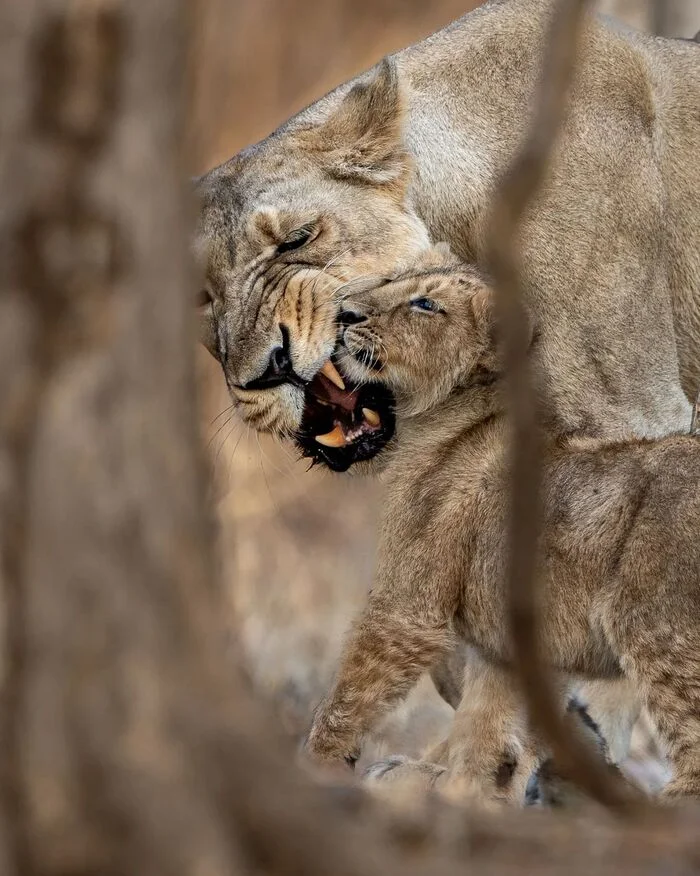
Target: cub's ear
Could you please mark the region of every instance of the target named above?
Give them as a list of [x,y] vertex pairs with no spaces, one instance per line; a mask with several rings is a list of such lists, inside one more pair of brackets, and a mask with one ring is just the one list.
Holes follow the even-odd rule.
[[[501,336],[496,308],[495,292],[488,286],[483,286],[474,293],[470,300],[474,320],[477,332],[484,345],[483,349],[484,365],[494,370],[499,370],[502,361],[501,342]],[[532,342],[534,335],[534,325],[530,313],[526,309],[525,313],[528,347]]]
[[386,58],[370,79],[354,85],[331,116],[321,125],[301,134],[306,145],[321,154],[326,169],[334,178],[396,188],[403,195],[407,182],[411,164],[409,155],[403,145],[402,136],[404,111],[403,100],[395,64]]
[[482,286],[469,298],[475,325],[479,336],[489,351],[495,354],[497,350],[497,324],[495,294],[488,286]]

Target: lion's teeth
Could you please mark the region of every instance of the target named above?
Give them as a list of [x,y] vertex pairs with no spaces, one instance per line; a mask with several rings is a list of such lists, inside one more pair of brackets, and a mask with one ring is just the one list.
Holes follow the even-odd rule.
[[345,390],[345,384],[340,374],[330,359],[329,358],[319,371],[338,388],[341,390]]
[[333,430],[325,434],[315,436],[315,441],[323,446],[337,448],[345,446],[347,442],[345,435],[340,425],[336,425]]
[[373,410],[368,408],[362,408],[362,413],[364,418],[371,426],[376,427],[380,427],[381,421],[379,414]]

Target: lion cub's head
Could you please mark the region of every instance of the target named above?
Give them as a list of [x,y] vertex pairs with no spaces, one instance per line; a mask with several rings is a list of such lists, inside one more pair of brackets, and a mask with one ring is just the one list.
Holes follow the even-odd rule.
[[358,382],[378,382],[390,389],[396,398],[399,416],[414,416],[435,407],[447,398],[457,386],[464,386],[474,382],[490,382],[498,371],[498,363],[492,291],[489,281],[475,268],[459,261],[445,244],[439,244],[423,254],[411,270],[397,276],[357,298],[346,301],[340,318],[344,325],[341,354],[338,359],[342,371]]

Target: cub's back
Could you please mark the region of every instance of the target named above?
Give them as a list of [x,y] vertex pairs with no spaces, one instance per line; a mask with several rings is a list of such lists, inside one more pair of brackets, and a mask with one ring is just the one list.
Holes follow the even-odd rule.
[[625,555],[642,568],[651,558],[667,567],[678,556],[695,567],[696,577],[700,572],[700,540],[697,536],[700,517],[700,440],[688,435],[655,440],[642,440],[596,447],[593,441],[576,442],[570,447],[558,447],[546,469],[544,493],[545,529],[576,548],[584,556],[596,557],[601,576],[609,574]]

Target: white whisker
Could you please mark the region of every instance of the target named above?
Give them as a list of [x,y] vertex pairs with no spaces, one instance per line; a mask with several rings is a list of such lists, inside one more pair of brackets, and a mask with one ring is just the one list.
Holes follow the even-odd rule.
[[236,412],[232,410],[230,414],[224,422],[218,427],[216,431],[211,437],[204,448],[208,450],[216,438],[226,426],[228,426],[234,418]]
[[226,407],[218,414],[212,419],[208,425],[208,428],[211,428],[214,424],[216,422],[223,416],[234,408],[234,403],[232,403]]
[[242,433],[242,423],[235,423],[228,432],[222,440],[212,461],[212,469],[215,473],[218,463],[219,457],[224,446],[234,433],[236,429],[236,427],[240,427]]

